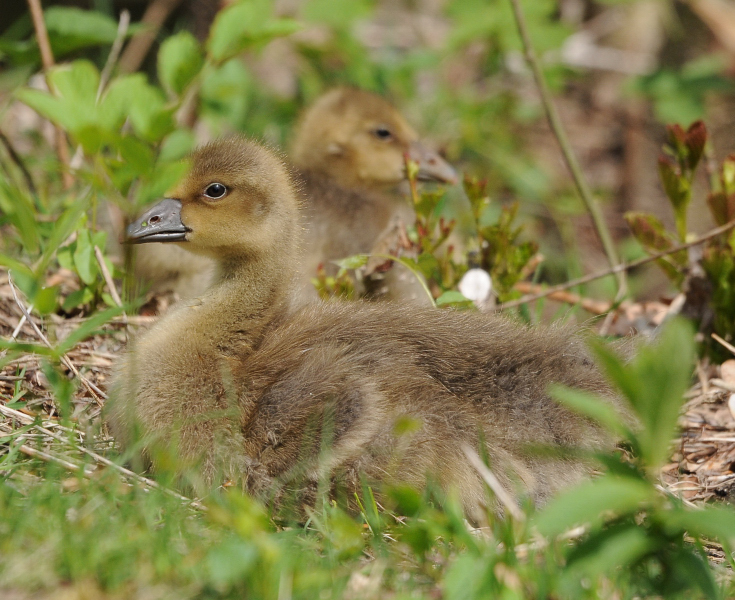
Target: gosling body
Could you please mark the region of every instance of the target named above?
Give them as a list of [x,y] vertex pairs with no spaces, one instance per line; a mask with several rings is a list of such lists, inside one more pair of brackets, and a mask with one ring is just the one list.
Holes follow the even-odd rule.
[[[546,394],[552,381],[610,396],[608,388],[585,352],[581,339],[563,328],[530,329],[487,315],[384,304],[326,303],[295,309],[291,298],[300,227],[299,202],[285,167],[270,151],[236,138],[207,146],[195,154],[193,170],[163,210],[154,206],[130,232],[137,241],[170,240],[217,261],[218,274],[212,287],[199,299],[179,304],[137,340],[121,361],[112,388],[109,417],[113,430],[124,445],[135,427],[141,426],[149,449],[159,442],[175,442],[179,457],[199,466],[205,480],[213,485],[229,478],[264,499],[296,495],[300,504],[312,502],[320,481],[327,477],[334,491],[360,492],[362,476],[371,484],[384,481],[422,486],[429,476],[445,490],[457,490],[469,516],[480,518],[486,507],[482,482],[463,456],[464,444],[489,457],[492,468],[510,490],[521,490],[541,503],[558,488],[580,478],[587,468],[581,463],[539,457],[525,450],[527,442],[598,449],[611,442],[586,420],[563,409]],[[219,199],[206,196],[216,182],[228,191]],[[399,425],[407,421],[416,424],[401,434]],[[140,226],[161,221],[161,229]]]

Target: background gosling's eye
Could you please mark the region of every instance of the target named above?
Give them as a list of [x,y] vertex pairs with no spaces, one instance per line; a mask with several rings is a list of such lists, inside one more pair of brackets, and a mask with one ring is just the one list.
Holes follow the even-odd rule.
[[205,190],[204,195],[209,198],[214,199],[219,199],[223,197],[227,192],[227,187],[220,183],[211,183]]
[[391,131],[386,127],[382,126],[377,128],[374,131],[374,135],[380,139],[388,139],[393,136],[392,135]]

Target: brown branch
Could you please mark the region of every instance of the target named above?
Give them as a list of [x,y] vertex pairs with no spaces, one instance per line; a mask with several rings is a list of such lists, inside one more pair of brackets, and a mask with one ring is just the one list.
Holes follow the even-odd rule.
[[159,31],[169,16],[176,8],[182,0],[153,0],[146,10],[140,23],[146,28],[130,40],[122,54],[119,65],[122,72],[131,73],[138,70],[146,57]]
[[[572,305],[580,305],[584,310],[597,315],[601,315],[610,311],[613,307],[615,303],[609,301],[592,299],[567,291],[557,291],[549,294],[549,299],[559,302]],[[524,294],[536,294],[543,293],[547,290],[541,285],[529,282],[521,281],[514,286],[514,289]]]
[[735,219],[721,226],[694,240],[628,263],[621,263],[609,269],[574,279],[562,284],[553,286],[540,293],[527,295],[519,299],[503,303],[497,307],[497,311],[514,307],[543,298],[570,288],[610,275],[638,267],[675,253],[701,244],[735,228]]
[[[520,5],[520,0],[510,0],[516,22],[524,49],[524,55],[533,73],[550,126],[560,146],[563,155],[578,191],[592,219],[611,268],[619,264],[619,258],[612,237],[606,224],[600,208],[587,183],[582,170],[577,160],[551,96],[538,59],[532,44],[523,12]],[[625,269],[616,271],[618,283],[618,295],[620,299],[625,295],[627,288]]]
[[[44,19],[43,12],[40,0],[27,0],[31,14],[36,36],[40,51],[44,73],[49,90],[53,95],[54,91],[49,75],[50,70],[55,64],[53,55]],[[64,132],[59,126],[55,126],[55,143],[57,155],[62,167],[62,179],[65,190],[70,188],[74,182],[74,178],[69,170],[69,151],[66,141]]]

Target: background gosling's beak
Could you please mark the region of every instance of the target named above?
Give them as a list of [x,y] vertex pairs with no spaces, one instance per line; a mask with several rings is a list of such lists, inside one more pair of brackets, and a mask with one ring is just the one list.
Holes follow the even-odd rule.
[[409,148],[409,158],[419,165],[418,179],[424,181],[436,181],[449,184],[456,184],[458,180],[456,170],[436,152],[426,147],[418,141],[413,141]]
[[185,236],[189,229],[181,222],[181,213],[182,205],[180,201],[172,198],[166,198],[148,210],[138,219],[129,225],[126,231],[126,242],[135,244],[153,242],[177,242],[186,241]]

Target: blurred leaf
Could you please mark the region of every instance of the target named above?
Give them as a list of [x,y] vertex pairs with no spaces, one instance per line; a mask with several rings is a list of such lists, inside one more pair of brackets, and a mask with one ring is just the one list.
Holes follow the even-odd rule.
[[39,252],[40,235],[36,221],[36,208],[30,196],[18,187],[13,185],[3,177],[0,181],[0,211],[6,215],[15,228],[26,252],[33,255]]
[[57,299],[58,298],[59,286],[54,286],[50,287],[46,287],[42,288],[37,292],[32,300],[35,308],[39,314],[44,315],[54,312],[56,309],[58,304]]
[[188,31],[182,31],[167,38],[162,44],[158,54],[158,75],[164,86],[175,94],[180,95],[200,71],[204,63],[204,58],[198,42]]
[[251,46],[264,43],[278,37],[286,36],[300,29],[299,23],[291,19],[280,19],[271,17],[273,11],[271,2],[267,0],[242,0],[230,5],[219,12],[212,26],[207,43],[207,51],[215,62],[223,63]]
[[620,389],[634,413],[641,422],[642,429],[635,435],[639,442],[644,465],[654,473],[669,457],[669,444],[675,433],[679,411],[683,401],[683,396],[690,383],[695,354],[693,335],[690,324],[683,320],[676,319],[666,322],[656,343],[639,348],[635,358],[629,362],[625,362],[600,343],[594,344],[595,352],[610,380]]
[[473,306],[472,301],[465,297],[460,291],[450,290],[442,293],[436,300],[436,304],[438,307],[447,306],[451,306],[467,308]]
[[648,482],[634,478],[607,475],[598,479],[581,484],[563,493],[549,503],[536,518],[535,522],[542,535],[555,536],[576,525],[601,523],[607,513],[622,514],[636,511],[655,501],[658,493]]
[[644,556],[656,549],[659,544],[656,538],[634,523],[627,523],[623,525],[613,526],[590,534],[589,538],[570,551],[568,559],[569,568],[575,577],[587,576],[594,577],[600,574],[608,573],[613,569],[625,569]]
[[344,28],[352,24],[358,19],[368,17],[374,6],[374,0],[351,0],[349,3],[342,0],[308,0],[304,5],[302,9],[304,19],[313,23],[324,24],[336,28]]
[[735,541],[735,513],[729,508],[707,506],[707,507],[690,510],[679,508],[675,510],[666,511],[662,518],[666,526],[674,530],[684,530],[694,537],[703,536],[712,539]]
[[60,355],[68,352],[72,349],[80,342],[86,339],[98,331],[100,327],[123,312],[123,307],[113,307],[99,312],[84,320],[82,324],[71,332],[67,337],[62,340],[57,344],[55,349]]
[[735,194],[726,194],[722,191],[708,194],[707,203],[716,225],[721,226],[735,219]]
[[336,265],[343,269],[356,269],[366,265],[371,255],[365,254],[357,254],[340,260],[332,261]]
[[74,266],[82,281],[87,285],[92,285],[97,279],[99,272],[98,267],[91,240],[89,230],[85,229],[80,229],[77,234],[76,247],[73,254]]
[[622,437],[627,437],[630,433],[622,418],[608,402],[589,393],[557,385],[552,385],[549,390],[549,394],[556,400],[568,408],[593,420],[603,426],[610,432]]

